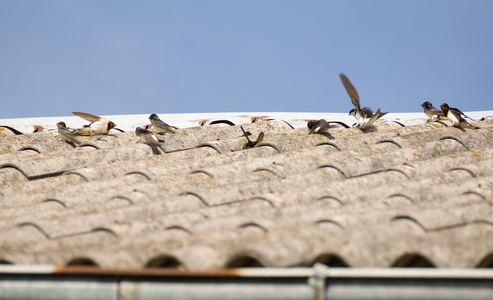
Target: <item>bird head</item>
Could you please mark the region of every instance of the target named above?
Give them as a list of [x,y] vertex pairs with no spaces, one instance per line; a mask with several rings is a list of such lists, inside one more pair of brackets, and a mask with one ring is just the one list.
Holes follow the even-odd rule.
[[311,129],[315,127],[316,127],[317,121],[315,120],[310,120],[309,122],[308,120],[307,126],[310,130]]
[[431,107],[433,105],[428,101],[424,102],[421,104],[422,107],[426,109],[427,108]]

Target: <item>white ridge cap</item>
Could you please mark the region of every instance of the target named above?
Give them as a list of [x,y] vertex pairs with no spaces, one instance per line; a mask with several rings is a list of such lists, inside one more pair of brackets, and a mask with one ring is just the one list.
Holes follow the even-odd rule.
[[[325,119],[328,121],[340,121],[350,125],[355,124],[355,119],[346,113],[310,112],[228,112],[224,113],[188,113],[174,114],[156,113],[162,120],[171,125],[180,128],[185,128],[199,126],[199,121],[206,120],[210,121],[219,120],[228,120],[236,124],[242,124],[251,123],[251,117],[266,117],[270,119],[279,119],[287,122],[296,128],[306,127],[306,120],[317,119]],[[69,128],[79,128],[85,125],[89,124],[89,122],[76,116],[70,116],[48,117],[22,118],[0,119],[0,126],[10,126],[24,133],[32,133],[35,125],[43,126],[45,130],[56,129],[56,123],[62,121],[66,123]],[[117,128],[127,131],[132,131],[137,127],[150,124],[148,118],[150,114],[134,114],[130,115],[103,115],[115,123]],[[388,121],[397,121],[405,125],[413,125],[425,123],[428,119],[423,112],[414,112],[410,113],[388,113],[381,120]],[[489,111],[482,111],[466,112],[467,115],[476,120],[486,117],[493,118],[493,110]]]

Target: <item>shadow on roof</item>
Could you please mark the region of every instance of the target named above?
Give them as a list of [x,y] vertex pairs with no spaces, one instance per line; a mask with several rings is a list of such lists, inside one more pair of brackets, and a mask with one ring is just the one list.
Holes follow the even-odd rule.
[[415,253],[410,253],[404,255],[398,259],[397,260],[391,267],[403,268],[434,268],[435,266],[430,260],[423,256],[419,254]]

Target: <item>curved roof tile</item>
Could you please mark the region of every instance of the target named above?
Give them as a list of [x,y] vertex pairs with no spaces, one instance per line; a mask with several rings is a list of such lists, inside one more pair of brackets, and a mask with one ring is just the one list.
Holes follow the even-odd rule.
[[262,118],[252,124],[249,117],[237,117],[234,121],[255,137],[264,132],[264,140],[254,148],[241,150],[247,141],[239,125],[181,128],[177,134],[159,135],[168,153],[154,156],[149,146],[138,142],[134,132],[113,132],[108,136],[83,137],[86,146],[74,148],[58,139],[55,131],[18,135],[7,135],[0,138],[0,254],[1,260],[22,264],[95,264],[101,267],[177,267],[191,269],[221,268],[226,266],[296,266],[309,265],[316,261],[336,266],[375,267],[409,266],[464,267],[489,266],[493,245],[493,220],[491,210],[493,199],[493,120],[479,122],[480,130],[459,130],[436,122],[403,127],[395,122],[383,122],[370,129],[332,127],[327,135],[318,134],[308,135],[305,118],[285,121],[266,121]]

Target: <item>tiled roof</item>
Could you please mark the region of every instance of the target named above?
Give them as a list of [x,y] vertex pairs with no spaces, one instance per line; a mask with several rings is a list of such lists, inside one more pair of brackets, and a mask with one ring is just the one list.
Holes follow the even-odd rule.
[[268,120],[242,125],[254,140],[263,131],[264,140],[254,148],[242,150],[246,140],[239,126],[216,125],[181,128],[178,133],[160,136],[165,142],[166,155],[153,155],[150,147],[138,141],[133,131],[121,132],[113,130],[106,136],[80,137],[86,142],[79,149],[59,140],[56,131],[0,136],[0,262],[19,264],[43,264],[64,265],[93,264],[107,268],[178,267],[189,269],[258,266],[272,267],[307,266],[320,262],[333,266],[370,267],[414,266],[459,267],[493,267],[493,120],[477,122],[480,130],[461,130],[436,122],[403,127],[395,122],[377,123],[374,129],[364,131],[357,128],[331,128],[328,134],[309,135],[305,120],[292,127],[290,121]]

